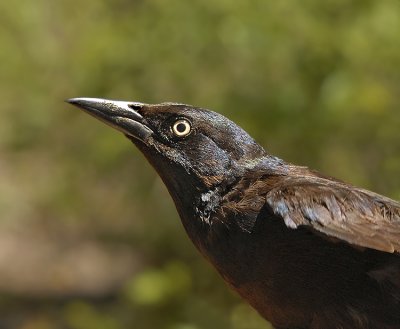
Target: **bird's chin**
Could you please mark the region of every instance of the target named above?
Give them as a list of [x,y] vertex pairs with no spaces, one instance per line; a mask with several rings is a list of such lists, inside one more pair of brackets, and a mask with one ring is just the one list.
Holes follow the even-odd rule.
[[144,147],[148,146],[148,139],[143,140],[132,134],[126,133],[125,131],[124,136],[128,139],[137,147],[143,152],[143,149],[140,147]]

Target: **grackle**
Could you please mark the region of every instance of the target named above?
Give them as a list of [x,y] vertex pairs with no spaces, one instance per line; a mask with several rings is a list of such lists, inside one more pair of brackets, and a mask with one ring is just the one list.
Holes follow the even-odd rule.
[[135,102],[114,101],[90,98],[75,98],[67,101],[123,133],[138,147],[160,176],[169,190],[187,234],[200,252],[217,270],[226,282],[278,329],[400,329],[400,202],[320,174],[305,167],[295,166],[269,154],[243,130],[228,119],[217,113],[183,104],[167,103],[152,105]]

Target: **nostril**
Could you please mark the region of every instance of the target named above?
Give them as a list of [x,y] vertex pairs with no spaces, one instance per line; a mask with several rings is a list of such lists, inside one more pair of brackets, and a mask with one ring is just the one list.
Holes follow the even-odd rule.
[[128,107],[138,112],[140,111],[143,105],[144,104],[139,104],[131,103],[133,104],[129,104]]

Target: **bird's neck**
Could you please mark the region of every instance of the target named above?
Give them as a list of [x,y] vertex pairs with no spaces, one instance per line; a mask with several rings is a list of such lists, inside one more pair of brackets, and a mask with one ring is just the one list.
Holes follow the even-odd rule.
[[[244,157],[233,162],[221,179],[215,179],[212,177],[199,177],[194,173],[188,173],[184,168],[179,166],[169,167],[164,164],[163,158],[159,158],[157,153],[152,154],[143,152],[148,160],[156,170],[164,182],[174,202],[184,227],[189,236],[198,249],[205,255],[205,250],[202,249],[204,245],[204,241],[208,239],[213,230],[216,231],[221,225],[212,220],[221,210],[224,198],[242,178],[257,172],[266,175],[273,174],[286,171],[287,165],[281,160],[277,158],[269,156],[262,152],[258,157]],[[228,225],[236,223],[224,223]]]
[[226,192],[226,186],[217,186],[213,188],[200,194],[195,200],[195,209],[194,218],[199,221],[200,221],[202,226],[212,226],[211,219],[212,214],[216,213],[220,207],[223,197]]
[[[255,217],[251,224],[241,219],[237,215],[231,222],[225,222],[221,225],[220,220],[222,209],[226,203],[231,201],[229,197],[235,189],[238,184],[244,180],[257,181],[261,177],[277,175],[286,175],[288,172],[288,165],[282,160],[275,157],[265,156],[257,159],[249,160],[240,164],[240,168],[227,173],[225,178],[219,183],[207,188],[197,191],[197,193],[191,195],[185,194],[171,194],[174,200],[183,224],[188,234],[197,246],[201,245],[213,234],[223,226],[233,229],[237,229],[249,232],[252,226],[255,222]],[[184,206],[190,204],[190,207]]]

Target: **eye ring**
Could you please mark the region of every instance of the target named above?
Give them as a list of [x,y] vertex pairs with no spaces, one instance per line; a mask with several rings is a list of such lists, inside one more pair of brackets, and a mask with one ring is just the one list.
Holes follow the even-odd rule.
[[175,121],[172,126],[172,131],[176,137],[184,137],[190,134],[192,130],[191,125],[189,121],[185,119],[180,119],[176,121]]

